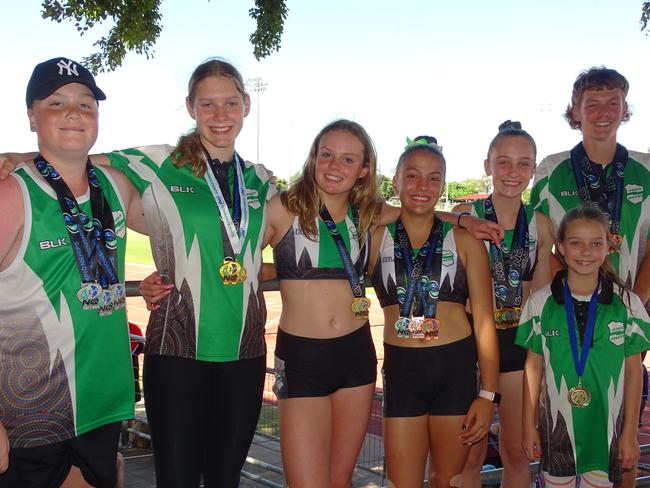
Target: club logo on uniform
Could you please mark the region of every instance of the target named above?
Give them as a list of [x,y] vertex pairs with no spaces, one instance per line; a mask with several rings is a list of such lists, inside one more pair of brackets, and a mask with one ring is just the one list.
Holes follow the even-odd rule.
[[625,186],[627,199],[630,203],[635,204],[641,203],[643,199],[644,190],[643,186],[634,184],[629,184]]
[[59,69],[58,74],[63,75],[65,70],[67,76],[79,76],[77,69],[77,65],[73,61],[61,59],[57,64],[57,66]]
[[125,235],[126,231],[125,221],[124,217],[124,213],[120,210],[112,212],[114,223],[115,233],[119,238],[123,239]]
[[619,346],[624,345],[624,324],[621,322],[611,322],[608,324],[609,332],[609,339],[614,345]]
[[246,194],[247,200],[249,207],[250,207],[256,210],[260,208],[261,208],[261,203],[259,201],[259,195],[258,191],[254,189],[250,189],[246,188]]
[[453,252],[449,250],[443,250],[442,253],[442,265],[447,267],[452,266],[455,264],[455,260]]

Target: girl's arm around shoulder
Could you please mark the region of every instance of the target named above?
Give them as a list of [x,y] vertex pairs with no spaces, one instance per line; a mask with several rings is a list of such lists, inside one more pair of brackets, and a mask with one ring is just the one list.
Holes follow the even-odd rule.
[[110,167],[103,168],[115,181],[122,196],[126,210],[126,225],[131,229],[142,234],[148,235],[149,231],[144,216],[144,212],[140,196],[123,172]]
[[9,152],[5,153],[0,153],[0,181],[6,179],[9,175],[21,162],[32,161],[36,156],[38,152],[22,153],[14,153]]
[[371,234],[371,247],[368,270],[368,273],[371,277],[375,269],[374,268],[378,258],[381,251],[381,247],[385,229],[387,226],[381,225],[373,227]]
[[552,252],[554,242],[554,238],[551,220],[540,212],[535,212],[535,217],[537,224],[537,263],[535,269],[531,286],[531,291],[534,291],[551,282],[555,273],[561,266]]
[[273,247],[279,242],[291,226],[294,216],[289,212],[287,210],[282,203],[280,195],[276,194],[270,200],[266,207],[266,211],[267,225],[262,245],[262,249],[269,244]]
[[[471,214],[471,204],[462,204],[454,207],[453,212],[439,211],[435,212],[436,216],[442,220],[455,226],[468,230],[475,239],[482,240],[489,240],[496,243],[499,247],[504,235],[504,229],[502,225],[485,219],[481,219]],[[468,205],[466,210],[457,210],[464,205]]]
[[399,217],[402,210],[398,207],[391,205],[384,201],[381,205],[381,210],[376,222],[374,222],[374,225],[379,226],[384,226],[395,222]]
[[10,177],[5,180],[0,181],[0,271],[6,269],[13,260],[20,245],[24,223],[24,211],[23,194],[17,179],[13,177]]

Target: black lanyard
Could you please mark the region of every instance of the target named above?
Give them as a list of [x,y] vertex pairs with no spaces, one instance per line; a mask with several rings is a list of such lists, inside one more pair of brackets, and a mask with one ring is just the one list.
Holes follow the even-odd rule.
[[[353,263],[350,254],[340,233],[329,212],[324,205],[321,210],[320,215],[329,233],[334,241],[341,259],[346,276],[348,279],[354,297],[357,298],[365,297],[365,271],[364,260],[359,260],[357,269]],[[352,208],[352,219],[358,234],[359,225],[358,220],[358,209]],[[365,249],[363,247],[359,251],[362,255]]]
[[[522,303],[523,289],[522,279],[529,265],[530,258],[529,251],[529,229],[525,206],[520,203],[516,225],[513,234],[512,244],[509,248],[503,240],[501,244],[501,249],[497,248],[496,244],[491,241],[489,246],[492,269],[493,286],[496,303],[496,308],[511,307],[521,307]],[[485,219],[498,223],[498,219],[493,205],[492,194],[483,202]]]
[[428,318],[435,317],[439,295],[442,264],[442,222],[436,218],[431,227],[428,239],[420,249],[414,260],[412,256],[413,249],[401,219],[398,219],[395,224],[395,240],[394,249],[395,267],[398,289],[398,300],[400,304],[400,317],[421,316]]
[[112,211],[101,189],[90,160],[86,164],[86,172],[89,184],[92,218],[87,216],[81,209],[76,199],[65,182],[54,168],[39,153],[34,160],[37,169],[55,192],[59,203],[79,272],[82,283],[99,283],[104,289],[119,282],[117,271],[117,242]]
[[620,234],[620,224],[624,186],[624,173],[628,158],[628,150],[623,146],[617,143],[614,160],[608,167],[602,169],[590,161],[582,143],[582,141],[571,150],[571,160],[572,168],[578,189],[579,197],[582,204],[595,203],[610,218],[610,232],[616,235]]

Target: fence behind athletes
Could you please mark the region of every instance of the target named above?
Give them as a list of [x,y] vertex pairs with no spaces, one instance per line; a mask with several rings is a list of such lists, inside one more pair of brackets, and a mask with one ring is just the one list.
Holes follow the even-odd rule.
[[[272,390],[274,379],[273,369],[267,367],[262,407],[255,437],[242,472],[242,486],[265,486],[281,488],[286,486],[284,478],[279,449],[280,438],[277,405],[277,400]],[[386,487],[387,483],[383,453],[381,406],[383,395],[379,378],[375,391],[370,420],[362,449],[358,458],[352,486]],[[496,420],[489,438],[489,447],[484,469],[481,474],[483,485],[500,485],[502,470],[498,453],[498,418]],[[151,439],[147,426],[146,416],[142,413],[136,416],[135,422],[125,423],[121,444],[124,453],[127,470],[126,488],[129,487],[128,467],[130,447],[139,442],[135,439],[141,439],[148,443]],[[645,409],[640,429],[641,459],[637,476],[637,486],[650,486],[650,409]],[[138,281],[127,281],[127,296],[139,296]],[[277,280],[262,283],[263,291],[278,291],[279,287]],[[537,463],[531,463],[531,486],[537,485]],[[145,342],[145,337],[131,334],[131,341]],[[136,457],[151,456],[150,451],[136,455]],[[383,358],[378,350],[378,358],[381,364]],[[267,337],[276,334],[267,332]],[[376,325],[371,328],[382,327],[384,325]],[[153,463],[149,464],[153,471]],[[424,480],[424,487],[428,483]]]

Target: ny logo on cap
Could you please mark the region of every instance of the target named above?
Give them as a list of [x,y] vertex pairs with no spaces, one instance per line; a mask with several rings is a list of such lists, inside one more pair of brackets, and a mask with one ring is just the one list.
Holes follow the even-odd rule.
[[68,61],[61,59],[57,64],[59,70],[58,75],[62,75],[64,70],[66,71],[68,76],[73,76],[71,75],[79,76],[77,69],[77,65],[73,61],[69,60]]

